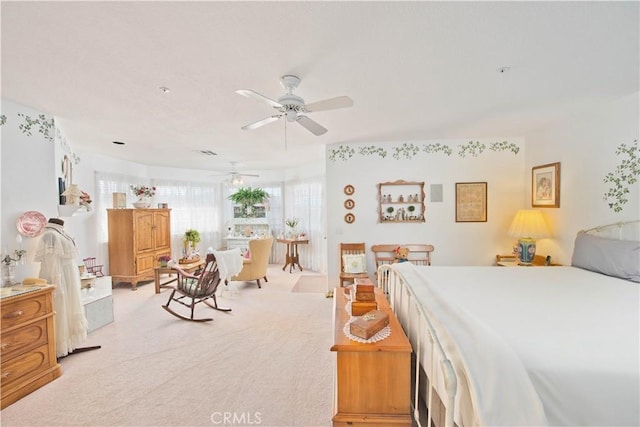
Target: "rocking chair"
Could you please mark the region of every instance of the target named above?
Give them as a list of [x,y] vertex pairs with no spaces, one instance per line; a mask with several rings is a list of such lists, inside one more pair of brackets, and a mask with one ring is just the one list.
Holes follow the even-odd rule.
[[83,262],[85,266],[87,273],[93,274],[97,277],[102,277],[105,275],[102,271],[103,265],[100,265],[96,264],[96,258],[94,257],[83,258]]
[[[172,266],[177,272],[177,280],[166,305],[161,306],[167,311],[175,316],[185,320],[202,322],[205,321],[212,321],[214,318],[194,318],[194,309],[196,304],[203,302],[210,307],[216,310],[223,311],[231,311],[231,308],[222,308],[218,307],[217,301],[215,293],[221,283],[221,279],[216,259],[213,254],[207,254],[205,265],[203,269],[195,274],[190,274],[182,269],[179,265]],[[168,305],[173,301],[190,308],[190,317],[184,316],[174,311]],[[213,299],[213,305],[207,300]]]

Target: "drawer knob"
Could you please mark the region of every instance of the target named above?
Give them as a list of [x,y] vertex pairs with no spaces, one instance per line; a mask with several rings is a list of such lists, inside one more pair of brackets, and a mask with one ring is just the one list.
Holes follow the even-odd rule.
[[10,347],[11,344],[9,343],[3,343],[0,345],[0,349],[3,350],[9,347]]
[[3,318],[8,319],[10,319],[18,317],[24,314],[24,311],[22,310],[19,310],[11,312],[3,316]]
[[13,373],[10,371],[6,371],[2,373],[2,378],[5,379],[11,375]]

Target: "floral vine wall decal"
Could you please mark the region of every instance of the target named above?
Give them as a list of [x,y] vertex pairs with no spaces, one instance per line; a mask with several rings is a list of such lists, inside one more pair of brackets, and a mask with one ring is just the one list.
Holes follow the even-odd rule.
[[385,158],[387,154],[387,150],[381,147],[377,147],[372,145],[373,146],[365,146],[360,148],[358,153],[364,156],[369,155],[376,155],[376,154],[383,158]]
[[[55,126],[55,118],[49,118],[44,114],[39,114],[36,119],[19,112],[15,114],[22,119],[17,128],[26,136],[32,136],[36,128],[41,135],[47,140],[55,143],[59,143],[64,154],[65,154],[73,160],[74,164],[79,164],[80,160],[79,156],[74,152],[59,128]],[[0,115],[0,126],[6,125],[8,120],[6,115]],[[11,121],[13,124],[13,119]]]
[[55,128],[55,139],[59,142],[62,149],[63,153],[70,157],[76,165],[80,163],[80,157],[75,153],[74,153],[60,129]]
[[477,141],[470,141],[466,144],[457,146],[459,147],[458,155],[463,158],[469,155],[476,157],[483,152],[485,151],[486,145]]
[[[427,154],[436,154],[440,153],[449,156],[453,155],[453,149],[448,145],[444,143],[439,143],[417,144],[405,142],[398,146],[392,146],[392,157],[397,160],[404,159],[412,159],[417,156],[421,151]],[[383,144],[379,145],[368,145],[357,148],[357,154],[355,149],[348,145],[342,145],[328,150],[328,160],[334,162],[339,160],[346,161],[357,155],[364,156],[378,156],[382,158],[386,158],[388,154],[387,147],[391,144]],[[486,144],[475,141],[471,141],[462,145],[458,145],[458,155],[463,158],[467,156],[477,157],[485,151],[487,147]],[[512,153],[517,156],[521,148],[515,143],[511,143],[507,141],[489,143],[489,150],[496,152],[507,151]]]
[[42,134],[48,140],[52,142],[54,141],[54,136],[50,133],[55,127],[55,123],[53,118],[48,119],[44,114],[40,114],[37,118],[34,119],[22,113],[18,113],[18,117],[23,117],[24,122],[19,125],[19,129],[21,130],[24,135],[31,136],[32,134],[32,127],[37,126],[38,128],[38,132]]
[[397,160],[403,157],[406,159],[411,159],[420,151],[419,147],[411,143],[404,143],[399,147],[394,147],[393,157]]
[[345,161],[352,157],[356,151],[354,149],[348,146],[344,145],[340,145],[337,149],[330,150],[329,159],[331,161],[335,161],[339,159]]
[[453,150],[448,146],[440,143],[437,143],[433,144],[427,144],[423,146],[423,151],[430,154],[433,153],[441,152],[449,156],[453,153]]
[[608,202],[608,207],[617,213],[622,211],[623,207],[628,201],[627,196],[630,186],[637,182],[640,172],[640,162],[638,141],[636,138],[630,146],[623,143],[618,146],[615,153],[619,156],[621,155],[626,156],[616,168],[615,171],[607,173],[603,180],[604,182],[612,185],[603,196],[603,199]]
[[489,149],[493,151],[505,151],[509,150],[515,154],[519,154],[518,153],[520,149],[515,143],[508,143],[507,141],[503,141],[501,142],[495,142],[490,144]]

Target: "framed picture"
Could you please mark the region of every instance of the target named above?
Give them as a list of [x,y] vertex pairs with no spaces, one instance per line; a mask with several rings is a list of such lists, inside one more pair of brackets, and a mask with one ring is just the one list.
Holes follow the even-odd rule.
[[126,208],[126,193],[122,193],[114,192],[113,194],[112,192],[113,202],[113,208],[116,209],[122,209]]
[[465,182],[463,183],[456,183],[456,222],[487,222],[487,182]]
[[532,207],[541,207],[558,208],[560,205],[560,162],[537,166],[532,168],[532,187],[531,191],[532,197]]

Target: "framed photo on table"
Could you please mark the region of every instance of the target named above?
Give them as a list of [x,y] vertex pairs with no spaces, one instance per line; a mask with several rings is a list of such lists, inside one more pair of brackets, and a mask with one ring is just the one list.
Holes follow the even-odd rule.
[[456,222],[487,222],[487,182],[465,182],[463,183],[456,183]]
[[532,197],[532,207],[545,208],[543,207],[556,208],[560,207],[560,162],[537,166],[532,168],[532,187],[531,191]]

